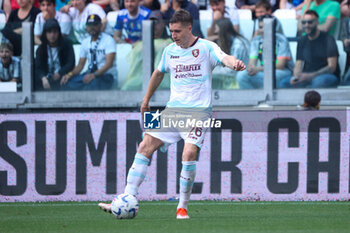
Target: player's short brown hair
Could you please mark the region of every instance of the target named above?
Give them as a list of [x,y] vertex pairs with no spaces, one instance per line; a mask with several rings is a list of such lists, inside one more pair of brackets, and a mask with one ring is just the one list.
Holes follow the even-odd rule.
[[189,12],[183,9],[182,9],[175,11],[174,15],[171,18],[168,24],[179,23],[179,22],[185,25],[193,25],[193,19]]

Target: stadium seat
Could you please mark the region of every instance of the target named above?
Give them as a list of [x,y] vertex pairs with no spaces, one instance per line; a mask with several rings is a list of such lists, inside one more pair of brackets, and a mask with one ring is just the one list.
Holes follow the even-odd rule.
[[241,19],[240,18],[239,23],[240,34],[244,36],[246,39],[251,40],[252,36],[253,36],[254,26],[254,21],[250,19]]
[[296,18],[296,11],[293,9],[277,9],[273,14],[280,22],[282,26],[283,32],[285,36],[291,38],[295,38],[297,34],[298,21]]
[[290,41],[289,44],[292,56],[292,58],[295,64],[296,60],[297,46],[297,41]]
[[106,17],[107,17],[107,21],[109,25],[110,25],[113,29],[116,23],[117,17],[117,15],[119,11],[112,11],[108,13]]
[[252,14],[251,10],[245,9],[237,9],[240,21],[241,20],[252,20]]
[[296,11],[293,9],[277,9],[273,14],[276,18],[281,19],[296,19]]
[[[5,27],[6,23],[6,17],[4,13],[1,13],[0,16],[0,30],[1,30]],[[3,39],[3,35],[0,31],[0,41],[4,40]]]
[[281,23],[284,35],[289,38],[295,38],[297,36],[298,26],[298,20],[296,19],[279,19],[280,23]]
[[341,81],[342,79],[342,78],[345,72],[346,62],[346,58],[347,56],[345,50],[344,52],[343,42],[340,40],[338,40],[336,41],[339,55],[338,60],[339,65],[341,73],[340,78],[341,76]]
[[203,34],[204,38],[207,38],[207,29],[210,27],[212,19],[212,11],[210,10],[201,10],[199,11],[200,23],[200,28]]
[[124,43],[122,44],[117,44],[116,64],[118,75],[118,86],[121,87],[124,83],[126,79],[129,69],[130,65],[128,61],[127,62],[127,57],[131,50],[132,50],[132,46],[129,44]]
[[239,21],[240,34],[244,36],[246,39],[251,40],[252,36],[253,36],[254,26],[254,22],[252,19],[252,13],[250,10],[246,9],[238,9]]

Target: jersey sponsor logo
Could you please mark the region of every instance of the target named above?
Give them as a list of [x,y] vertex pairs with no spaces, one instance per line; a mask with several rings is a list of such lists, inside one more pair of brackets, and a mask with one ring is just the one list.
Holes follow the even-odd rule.
[[179,59],[179,56],[175,56],[171,55],[170,58],[171,59]]
[[193,52],[192,53],[195,58],[197,58],[199,54],[199,49],[195,49],[191,51]]
[[179,64],[181,65],[176,65],[175,70],[176,73],[181,72],[196,71],[201,70],[201,64],[195,64],[187,65]]
[[184,74],[177,74],[173,77],[176,79],[189,78],[194,78],[201,77],[202,75],[202,74],[186,73]]

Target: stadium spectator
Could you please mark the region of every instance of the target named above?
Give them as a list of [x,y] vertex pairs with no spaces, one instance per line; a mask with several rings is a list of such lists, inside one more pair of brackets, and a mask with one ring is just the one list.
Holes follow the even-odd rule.
[[350,85],[350,69],[349,71],[350,64],[350,18],[348,17],[345,18],[343,18],[342,21],[339,39],[343,41],[343,48],[347,55],[345,69],[346,72],[342,80],[342,84]]
[[19,0],[18,3],[20,7],[19,9],[13,10],[12,10],[5,27],[2,31],[3,35],[10,41],[13,46],[14,50],[14,56],[21,56],[22,48],[21,38],[22,32],[22,22],[30,22],[34,23],[37,15],[38,14],[40,13],[40,10],[32,6],[32,0]]
[[126,42],[131,44],[136,42],[142,39],[142,21],[148,19],[151,12],[152,11],[146,8],[147,7],[140,6],[140,0],[124,0],[125,9],[120,10],[118,13],[114,34],[114,39],[117,43],[121,43]]
[[7,21],[10,14],[12,10],[11,5],[11,1],[9,0],[3,0],[3,2],[1,6],[0,5],[0,10],[1,8],[4,12],[6,16],[6,20],[5,22]]
[[60,11],[62,7],[63,7],[70,4],[71,1],[69,0],[56,0],[56,6],[55,10],[58,11]]
[[0,56],[1,60],[0,67],[0,82],[17,82],[19,85],[21,81],[21,70],[20,59],[16,57],[13,56],[13,46],[9,43],[2,43],[0,46]]
[[[80,49],[80,59],[78,65],[61,79],[61,83],[64,89],[77,90],[95,90],[110,89],[114,81],[114,75],[116,70],[114,61],[116,52],[116,44],[111,36],[103,32],[103,27],[101,18],[97,14],[93,14],[88,17],[86,24],[86,29],[90,35],[82,41]],[[84,73],[80,74],[84,67],[86,62],[88,59],[88,71]]]
[[[135,43],[133,48],[131,52],[128,56],[130,62],[130,66],[125,82],[121,88],[121,90],[142,90],[142,50],[143,44],[141,40]],[[169,45],[172,41],[168,36],[165,29],[166,24],[163,19],[160,11],[152,11],[149,19],[154,21],[154,63],[155,69],[161,58],[164,48]],[[160,83],[159,89],[169,89],[170,83],[170,77],[165,77],[161,84]]]
[[[254,17],[257,18],[259,17],[255,14],[254,14],[256,10],[256,5],[259,0],[236,0],[235,3],[236,7],[239,9],[247,9],[251,10]],[[272,12],[279,8],[279,0],[265,0],[269,2],[272,9]]]
[[338,83],[340,71],[338,64],[338,56],[339,56],[335,39],[327,33],[319,30],[318,23],[318,14],[312,10],[307,10],[304,15],[301,22],[303,26],[306,35],[301,37],[298,43],[297,47],[296,64],[293,73],[294,77],[286,79],[282,81],[282,87],[302,87],[319,88],[336,87]]
[[318,110],[320,109],[321,99],[321,95],[316,91],[312,90],[305,93],[304,98],[304,103],[300,106],[305,110]]
[[[263,29],[264,25],[264,19],[267,16],[263,16],[259,18],[259,26],[258,35],[251,41],[248,67],[245,71],[238,73],[237,78],[238,83],[240,88],[242,89],[263,88],[264,73],[263,52],[264,33]],[[275,51],[276,55],[276,88],[280,87],[280,81],[284,79],[292,76],[293,64],[289,43],[286,37],[282,34],[276,33],[275,37],[276,37]],[[257,63],[261,63],[258,65]]]
[[[74,35],[75,42],[82,43],[82,42],[85,38],[89,37],[89,34],[86,29],[86,22],[89,15],[94,14],[98,15],[102,20],[106,19],[106,14],[102,8],[98,5],[94,3],[91,3],[91,0],[72,0],[70,5],[67,5],[60,10],[64,12],[64,13],[68,13],[71,18],[72,22],[72,26]],[[107,22],[103,20],[102,26],[103,30],[104,30],[106,23]]]
[[39,0],[41,13],[38,14],[36,18],[34,26],[35,44],[41,44],[40,37],[43,31],[43,27],[47,19],[54,18],[58,21],[61,28],[61,32],[64,36],[68,36],[70,34],[71,26],[71,21],[70,17],[66,14],[55,10],[55,4],[56,0]]
[[215,22],[223,17],[228,18],[231,20],[235,31],[239,32],[239,18],[237,10],[233,8],[226,6],[225,0],[210,0],[209,2],[212,10],[212,20],[211,25],[208,29],[207,33],[208,37],[213,36],[215,33],[216,24]]
[[340,5],[341,12],[341,16],[342,18],[346,17],[350,17],[350,1],[348,0],[343,0]]
[[152,11],[160,10],[160,6],[161,6],[159,1],[157,0],[142,0],[140,4],[140,5],[145,7]]
[[38,48],[36,52],[35,65],[36,88],[39,89],[52,90],[56,90],[60,89],[60,84],[61,78],[74,68],[75,63],[75,59],[74,52],[71,42],[68,38],[62,36],[61,29],[58,20],[51,18],[45,21],[41,38],[42,44]]
[[104,9],[109,6],[110,2],[110,0],[93,0],[92,2],[99,5],[100,6]]
[[[243,61],[245,65],[248,65],[249,59],[249,41],[237,32],[234,28],[232,24],[230,19],[226,18],[222,18],[216,21],[215,21],[217,32],[216,41],[219,46],[226,54],[230,54],[238,59]],[[214,89],[233,89],[238,88],[236,80],[236,75],[237,71],[235,71],[226,67],[218,66],[213,70],[212,76]]]
[[235,3],[236,7],[239,9],[247,9],[251,10],[253,15],[254,15],[255,9],[255,4],[259,1],[257,0],[236,0]]
[[[11,9],[14,10],[19,9],[21,4],[20,5],[19,0],[8,0],[10,1]],[[31,3],[34,7],[39,8],[39,0],[31,0]]]
[[[175,12],[169,23],[170,29],[174,42],[165,48],[162,58],[157,68],[153,73],[141,106],[141,114],[150,110],[149,102],[152,96],[164,78],[164,73],[169,72],[171,76],[171,96],[166,109],[163,113],[173,113],[174,107],[177,114],[189,114],[192,116],[198,115],[201,120],[208,120],[211,116],[211,82],[210,76],[212,67],[221,64],[236,70],[242,70],[246,68],[243,62],[222,52],[216,44],[196,37],[192,33],[192,25],[193,20],[188,11],[180,9]],[[207,129],[202,127],[188,128],[171,127],[167,132],[157,131],[147,131],[137,150],[134,161],[128,173],[125,193],[132,195],[137,196],[139,188],[145,177],[151,156],[159,147],[174,143],[184,139],[185,143],[182,158],[182,169],[180,177],[180,197],[176,215],[177,219],[188,219],[187,209],[195,177],[196,169],[196,157],[202,145]],[[99,206],[103,209],[110,212],[111,208],[111,204],[99,203]],[[152,118],[160,117],[159,110]],[[187,109],[181,111],[180,106]]]
[[[305,0],[305,4],[302,10],[303,14],[303,15],[309,10],[314,10],[318,15],[319,21],[318,25],[319,30],[327,32],[334,36],[338,36],[334,34],[336,33],[335,32],[337,21],[338,20],[340,20],[340,6],[338,2],[331,0]],[[298,28],[299,32],[303,32],[303,26],[301,23],[301,19],[298,24]]]
[[195,4],[188,0],[166,0],[161,6],[161,11],[163,15],[164,20],[168,23],[170,19],[177,10],[182,9],[183,9],[189,12],[193,18],[193,24],[192,31],[194,35],[203,38],[203,35],[200,28],[199,10],[197,6]]
[[[253,37],[257,35],[258,35],[259,25],[259,20],[257,20],[261,17],[273,17],[272,14],[271,16],[272,12],[271,4],[266,0],[260,0],[256,3],[255,10],[255,14],[257,18],[254,22],[254,30]],[[281,33],[279,34],[284,34],[283,31],[280,21],[276,18],[274,16],[276,23],[276,32]]]
[[[108,10],[108,12],[111,11],[119,11],[121,9],[119,0],[110,0],[109,8],[111,8],[107,10],[105,9],[106,14]],[[107,7],[108,9],[108,6]]]
[[297,17],[297,18],[301,17],[302,8],[304,5],[304,0],[294,0],[290,1],[286,0],[280,0],[279,9],[295,9]]

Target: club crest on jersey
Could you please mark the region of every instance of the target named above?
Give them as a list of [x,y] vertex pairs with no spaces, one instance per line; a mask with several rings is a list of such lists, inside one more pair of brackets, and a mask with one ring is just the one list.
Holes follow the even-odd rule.
[[199,54],[199,49],[195,49],[191,51],[193,52],[192,53],[195,58],[197,58]]

